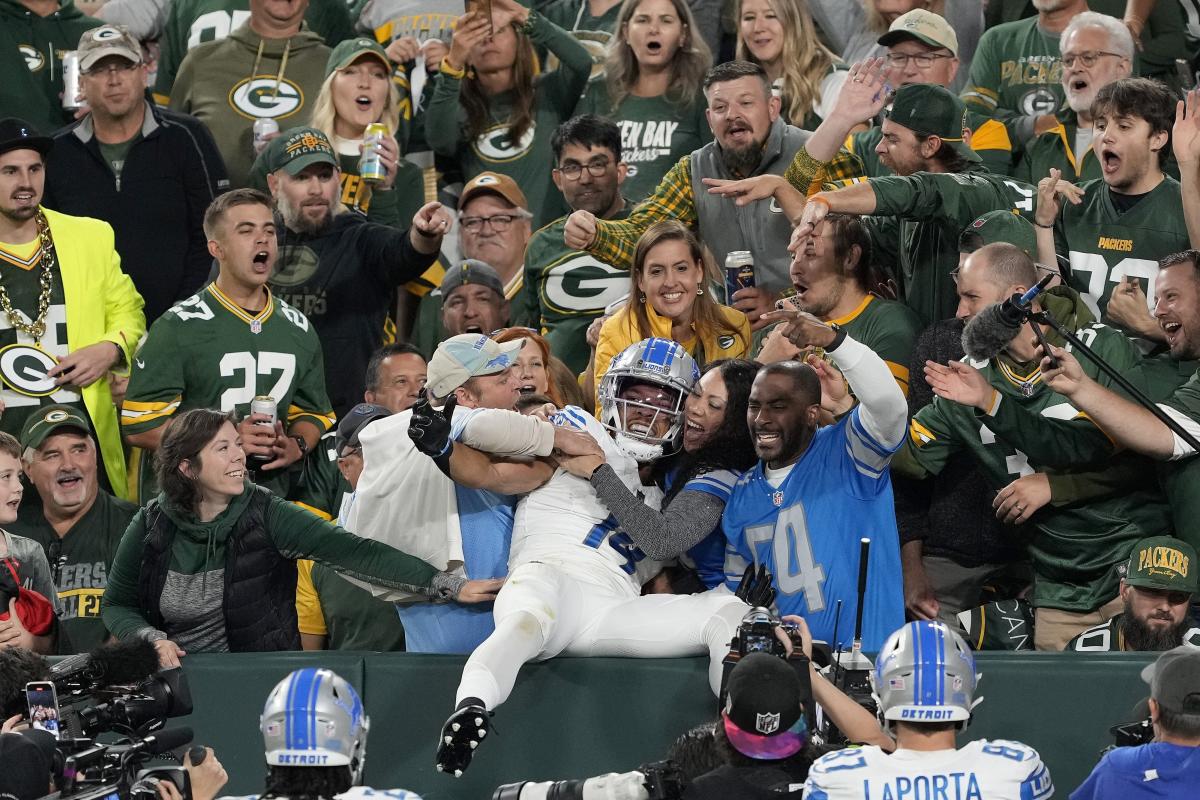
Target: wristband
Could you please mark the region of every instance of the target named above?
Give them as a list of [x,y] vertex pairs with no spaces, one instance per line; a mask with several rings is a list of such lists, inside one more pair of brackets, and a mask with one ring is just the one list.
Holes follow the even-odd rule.
[[440,72],[454,79],[461,80],[465,77],[466,73],[465,67],[459,68],[451,65],[448,56],[442,59],[439,69]]
[[1033,222],[1034,225],[1040,228],[1047,229],[1052,229],[1056,226],[1053,224],[1046,225],[1036,221],[1036,218]]
[[838,348],[845,340],[847,336],[846,331],[840,326],[835,323],[830,323],[829,326],[835,333],[835,337],[832,342],[824,347],[825,352],[832,352]]

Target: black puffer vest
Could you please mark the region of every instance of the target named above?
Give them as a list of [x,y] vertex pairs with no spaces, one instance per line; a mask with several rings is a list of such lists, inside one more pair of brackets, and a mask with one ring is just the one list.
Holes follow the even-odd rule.
[[[297,578],[296,562],[286,558],[278,551],[265,531],[265,513],[271,494],[259,487],[248,487],[254,493],[226,543],[223,606],[228,647],[233,652],[300,650],[300,642],[295,602]],[[172,544],[178,528],[155,499],[146,506],[146,532],[139,583],[139,603],[151,624],[162,630],[164,621],[158,606],[169,569]]]

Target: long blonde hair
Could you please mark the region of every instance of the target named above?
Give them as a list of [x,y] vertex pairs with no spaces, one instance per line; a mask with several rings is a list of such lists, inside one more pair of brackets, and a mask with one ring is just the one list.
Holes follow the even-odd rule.
[[[321,131],[334,143],[336,136],[335,130],[336,110],[332,95],[332,83],[338,71],[334,71],[327,76],[322,84],[313,108],[310,123],[311,127]],[[377,121],[386,124],[391,135],[395,136],[399,130],[400,112],[400,100],[398,88],[388,75],[388,92],[384,107]]]
[[[782,66],[782,90],[783,116],[791,124],[799,127],[820,102],[820,84],[838,59],[819,39],[805,0],[766,0],[779,18],[783,31],[783,43],[780,58]],[[736,58],[760,64],[749,51],[741,34],[742,0],[737,1],[738,34]]]
[[[670,0],[683,26],[683,39],[671,62],[670,88],[664,97],[674,105],[685,107],[695,101],[701,90],[703,78],[712,64],[712,54],[706,42],[697,34],[694,17],[689,6],[682,0]],[[609,44],[605,63],[606,85],[611,109],[615,109],[629,96],[639,77],[639,65],[627,40],[628,23],[643,0],[623,0],[615,27],[617,33]]]
[[[699,263],[704,277],[710,284],[717,273],[715,267],[692,231],[678,220],[670,219],[652,224],[638,240],[630,272],[631,288],[626,304],[627,313],[636,321],[638,333],[642,340],[656,335],[652,329],[646,309],[647,302],[643,302],[637,279],[642,275],[649,252],[658,245],[667,241],[682,241],[687,245],[691,259]],[[705,331],[712,331],[718,335],[725,333],[741,339],[741,330],[728,320],[710,291],[706,290],[694,299],[692,323],[698,337]],[[747,348],[750,342],[743,342]]]

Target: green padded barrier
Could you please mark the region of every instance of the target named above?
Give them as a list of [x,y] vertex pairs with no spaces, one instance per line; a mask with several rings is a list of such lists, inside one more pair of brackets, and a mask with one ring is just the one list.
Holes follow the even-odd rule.
[[[706,660],[560,659],[524,667],[511,699],[497,711],[494,731],[465,777],[456,781],[432,769],[435,737],[450,709],[464,659],[457,656],[334,653],[261,655],[197,655],[184,658],[197,711],[178,722],[194,726],[197,742],[214,746],[231,777],[224,794],[250,794],[260,790],[265,769],[256,723],[268,690],[290,670],[306,665],[330,666],[360,688],[372,721],[365,782],[377,788],[403,787],[418,792],[427,800],[487,800],[498,783],[519,780],[579,777],[634,768],[643,761],[661,758],[674,736],[715,714],[707,687]],[[1130,654],[1091,655],[1029,654],[982,654],[978,660],[983,701],[968,732],[969,738],[1016,738],[1036,747],[1050,766],[1060,797],[1066,797],[1085,777],[1108,742],[1108,726],[1127,719],[1134,703],[1148,693],[1138,674],[1150,655]]]

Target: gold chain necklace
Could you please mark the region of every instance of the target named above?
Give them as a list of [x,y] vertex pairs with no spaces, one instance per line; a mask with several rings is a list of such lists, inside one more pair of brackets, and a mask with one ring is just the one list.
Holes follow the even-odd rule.
[[0,284],[0,308],[7,316],[9,323],[16,329],[32,337],[38,346],[46,330],[46,318],[49,310],[52,286],[53,244],[49,227],[43,212],[39,209],[35,216],[40,242],[40,253],[41,273],[39,277],[40,286],[37,315],[32,322],[27,323],[24,315],[13,307],[5,287]]

